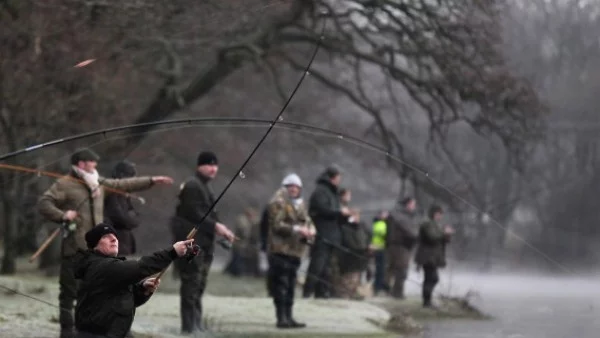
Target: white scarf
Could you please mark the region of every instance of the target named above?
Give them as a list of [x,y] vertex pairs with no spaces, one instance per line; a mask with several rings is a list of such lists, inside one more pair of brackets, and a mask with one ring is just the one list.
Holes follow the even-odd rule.
[[92,197],[96,197],[100,194],[99,183],[99,175],[97,171],[98,170],[95,170],[91,173],[85,171],[75,166],[72,166],[72,168],[79,177],[81,177],[92,192]]
[[290,200],[294,207],[297,208],[303,203],[303,201],[302,197],[297,197],[299,198],[290,198]]

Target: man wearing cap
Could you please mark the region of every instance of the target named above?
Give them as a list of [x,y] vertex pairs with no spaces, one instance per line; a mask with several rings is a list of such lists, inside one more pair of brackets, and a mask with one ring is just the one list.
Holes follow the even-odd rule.
[[69,223],[64,233],[61,252],[61,264],[59,278],[59,320],[61,328],[61,338],[74,337],[74,323],[72,311],[76,297],[77,284],[73,272],[73,257],[79,249],[86,250],[85,233],[103,220],[104,198],[107,192],[104,187],[125,191],[138,191],[147,189],[156,184],[172,184],[172,179],[165,176],[149,176],[121,179],[107,179],[99,176],[96,168],[99,157],[96,153],[89,149],[84,148],[76,151],[71,157],[71,171],[66,175],[56,180],[54,184],[40,197],[38,204],[38,211],[47,219],[59,223]]
[[307,276],[303,291],[303,297],[308,298],[314,294],[316,298],[328,298],[330,288],[327,284],[331,284],[328,268],[335,248],[341,247],[341,231],[340,227],[344,220],[352,215],[350,211],[347,207],[341,206],[338,191],[338,187],[341,181],[341,174],[338,168],[333,166],[326,169],[318,178],[316,187],[311,196],[309,202],[309,214],[315,224],[317,230],[316,239],[311,251],[311,259]]
[[209,151],[200,153],[197,159],[197,166],[195,175],[189,177],[180,187],[179,200],[171,225],[175,241],[184,240],[193,228],[197,228],[195,239],[196,244],[200,246],[202,252],[190,262],[184,261],[175,261],[175,270],[181,279],[180,296],[181,330],[183,334],[189,334],[202,330],[202,308],[201,299],[206,286],[206,281],[213,257],[215,236],[220,234],[232,243],[235,236],[224,224],[220,223],[218,215],[215,209],[208,213],[215,200],[214,194],[209,184],[216,176],[218,172],[218,160],[215,154]]
[[194,240],[176,242],[171,248],[159,251],[135,261],[128,261],[123,257],[118,257],[118,242],[116,230],[106,223],[100,223],[85,234],[85,240],[88,250],[79,250],[75,257],[75,277],[81,281],[77,297],[77,305],[75,313],[75,323],[77,330],[76,338],[125,337],[131,327],[135,314],[135,309],[147,302],[160,283],[158,279],[148,277],[159,272],[167,267],[173,260],[186,254],[188,245]]
[[268,283],[275,307],[278,328],[301,328],[307,325],[295,321],[292,314],[293,303],[298,269],[307,247],[303,241],[313,238],[316,231],[311,219],[308,214],[301,196],[302,182],[299,176],[293,173],[286,176],[281,183],[283,187],[276,191],[268,206],[269,227],[268,246],[268,258],[269,262]]

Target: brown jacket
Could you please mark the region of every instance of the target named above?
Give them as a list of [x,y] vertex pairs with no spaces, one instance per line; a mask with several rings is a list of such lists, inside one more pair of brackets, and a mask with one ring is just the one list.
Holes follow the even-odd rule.
[[62,256],[71,256],[75,254],[78,249],[86,250],[85,233],[97,224],[103,221],[104,198],[107,193],[105,187],[111,188],[124,191],[135,191],[144,190],[150,188],[153,184],[151,177],[137,177],[125,179],[106,179],[101,177],[99,180],[100,186],[100,192],[96,197],[92,197],[91,191],[85,183],[81,182],[78,176],[73,172],[56,180],[54,184],[40,197],[38,204],[38,211],[47,219],[58,223],[62,222],[63,215],[68,210],[72,210],[76,211],[78,215],[74,220],[77,226],[75,231],[70,233],[63,241],[62,248]]
[[307,249],[307,245],[301,241],[301,236],[294,232],[293,228],[295,225],[309,228],[314,230],[314,225],[306,209],[304,201],[295,206],[292,201],[288,198],[286,188],[280,188],[273,197],[268,207],[269,217],[269,229],[268,252],[288,255],[301,258],[305,253]]

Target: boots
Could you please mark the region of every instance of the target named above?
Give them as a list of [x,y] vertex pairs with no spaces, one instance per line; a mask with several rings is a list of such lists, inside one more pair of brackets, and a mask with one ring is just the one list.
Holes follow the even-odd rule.
[[285,307],[286,315],[286,316],[289,322],[293,328],[302,328],[306,327],[306,324],[297,322],[293,319],[292,312],[292,305],[288,305]]
[[286,308],[282,305],[278,304],[276,306],[276,314],[277,320],[276,327],[279,328],[285,329],[286,328],[292,328],[292,325],[289,320],[287,316]]

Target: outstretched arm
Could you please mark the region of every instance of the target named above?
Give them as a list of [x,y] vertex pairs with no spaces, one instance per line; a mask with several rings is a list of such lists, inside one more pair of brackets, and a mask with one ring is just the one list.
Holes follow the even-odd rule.
[[101,275],[112,276],[108,282],[115,285],[127,285],[134,284],[147,277],[157,273],[168,267],[171,262],[177,258],[185,255],[187,249],[187,245],[193,242],[193,238],[188,240],[175,243],[172,248],[156,252],[151,255],[142,257],[138,260],[127,261],[115,260],[108,260],[99,267],[98,272]]
[[173,180],[169,177],[163,176],[143,176],[141,177],[137,177],[118,179],[113,179],[103,178],[98,182],[102,185],[114,189],[121,190],[129,192],[146,190],[150,188],[155,184],[172,184]]

